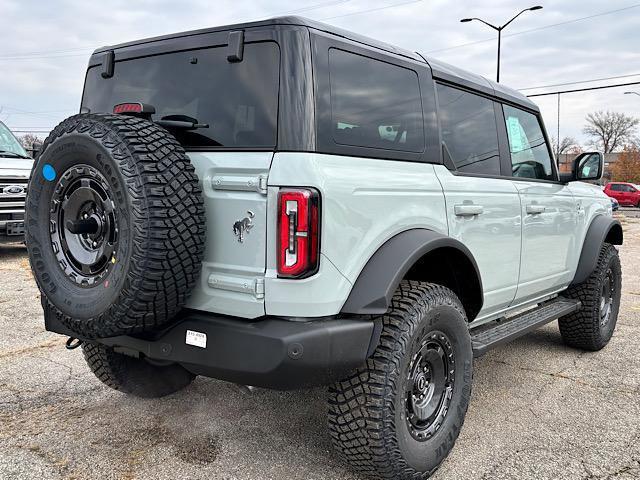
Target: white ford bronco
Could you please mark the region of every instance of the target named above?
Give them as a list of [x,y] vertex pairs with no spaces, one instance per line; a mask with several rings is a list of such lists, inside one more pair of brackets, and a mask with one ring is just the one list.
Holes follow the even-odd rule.
[[49,135],[34,167],[27,194],[26,229],[31,266],[41,291],[47,330],[69,336],[68,348],[81,345],[88,365],[102,382],[125,393],[151,398],[171,394],[203,375],[247,385],[281,389],[328,385],[329,431],[337,450],[355,468],[375,478],[428,478],[443,461],[460,432],[471,395],[473,359],[490,349],[556,319],[567,346],[599,351],[612,337],[620,305],[621,269],[616,247],[624,240],[620,224],[612,218],[610,201],[597,186],[580,181],[600,179],[604,164],[599,152],[579,155],[570,175],[559,176],[538,107],[520,93],[470,73],[408,51],[301,18],[287,17],[153,38],[99,49],[90,57],[80,113],[65,120]]

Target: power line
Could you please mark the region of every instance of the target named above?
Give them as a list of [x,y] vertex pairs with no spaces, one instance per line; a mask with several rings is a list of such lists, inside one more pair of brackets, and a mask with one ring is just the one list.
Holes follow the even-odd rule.
[[381,7],[373,8],[349,13],[335,16],[321,18],[320,20],[328,20],[340,18],[368,13],[382,10],[390,8],[409,4],[416,3],[423,1],[424,0],[410,0],[385,6]]
[[[47,51],[25,52],[17,52],[7,53],[0,55],[0,60],[24,60],[50,58],[63,58],[85,56],[88,51],[92,51],[98,48],[94,45],[88,46],[65,49]],[[336,6],[351,2],[352,0],[330,0],[305,7],[269,15],[272,16],[302,13],[331,6]]]
[[632,77],[640,76],[640,72],[636,74],[632,74],[624,75],[617,76],[605,77],[594,79],[585,80],[570,82],[554,84],[547,85],[535,87],[520,88],[516,89],[521,91],[546,88],[573,85],[587,83],[591,83],[601,81],[617,79]]
[[[503,37],[511,37],[554,27],[573,23],[585,20],[616,13],[640,7],[640,4],[635,4],[630,6],[614,10],[607,11],[583,17],[543,26],[521,31],[503,35]],[[426,53],[428,54],[446,51],[489,42],[494,42],[496,38],[491,38],[467,43],[445,48],[428,51]]]
[[[284,12],[284,14],[292,14],[301,13],[326,7],[331,6],[338,5],[350,2],[351,0],[333,0],[331,1],[324,2],[306,7],[301,8]],[[275,14],[278,15],[283,15],[281,14]]]
[[550,92],[535,94],[528,95],[528,97],[534,97],[563,94],[567,93],[571,93],[589,91],[605,89],[627,86],[636,85],[640,85],[640,81],[635,82],[623,83],[618,84],[601,86],[583,88],[579,89],[575,89],[560,91]]

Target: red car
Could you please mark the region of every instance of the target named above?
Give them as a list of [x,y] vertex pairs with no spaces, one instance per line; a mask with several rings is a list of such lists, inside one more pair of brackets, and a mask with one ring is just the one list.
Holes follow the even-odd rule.
[[621,182],[609,182],[603,191],[609,196],[617,200],[621,206],[635,206],[640,207],[640,186],[631,183]]

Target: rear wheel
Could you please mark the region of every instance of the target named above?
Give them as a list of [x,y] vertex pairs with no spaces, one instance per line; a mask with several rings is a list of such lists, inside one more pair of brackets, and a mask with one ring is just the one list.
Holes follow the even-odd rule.
[[352,375],[329,389],[329,428],[335,448],[356,469],[377,478],[392,479],[426,479],[435,471],[450,451],[461,429],[470,399],[472,379],[473,354],[464,310],[455,294],[448,289],[434,284],[403,281],[394,296],[391,310],[382,317],[383,328],[379,345],[367,364]]
[[558,320],[561,335],[565,343],[573,347],[594,351],[599,350],[606,346],[613,334],[616,324],[620,305],[621,293],[621,266],[617,250],[613,245],[605,243],[601,249],[596,267],[588,279],[581,284],[570,288],[564,295],[581,301],[582,305],[581,309]]
[[102,345],[91,343],[83,343],[82,347],[85,359],[88,365],[97,378],[112,389],[135,396],[147,398],[153,398],[162,397],[176,392],[188,386],[196,376],[177,364],[160,365],[153,364],[142,358],[136,358],[117,353],[111,348]]

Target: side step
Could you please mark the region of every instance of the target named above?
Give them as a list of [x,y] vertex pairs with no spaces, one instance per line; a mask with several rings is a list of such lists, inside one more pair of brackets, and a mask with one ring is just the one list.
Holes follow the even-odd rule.
[[492,348],[508,342],[526,334],[545,324],[578,310],[581,306],[580,301],[561,297],[557,297],[531,310],[507,319],[500,319],[479,327],[471,331],[472,346],[475,357],[479,357]]

